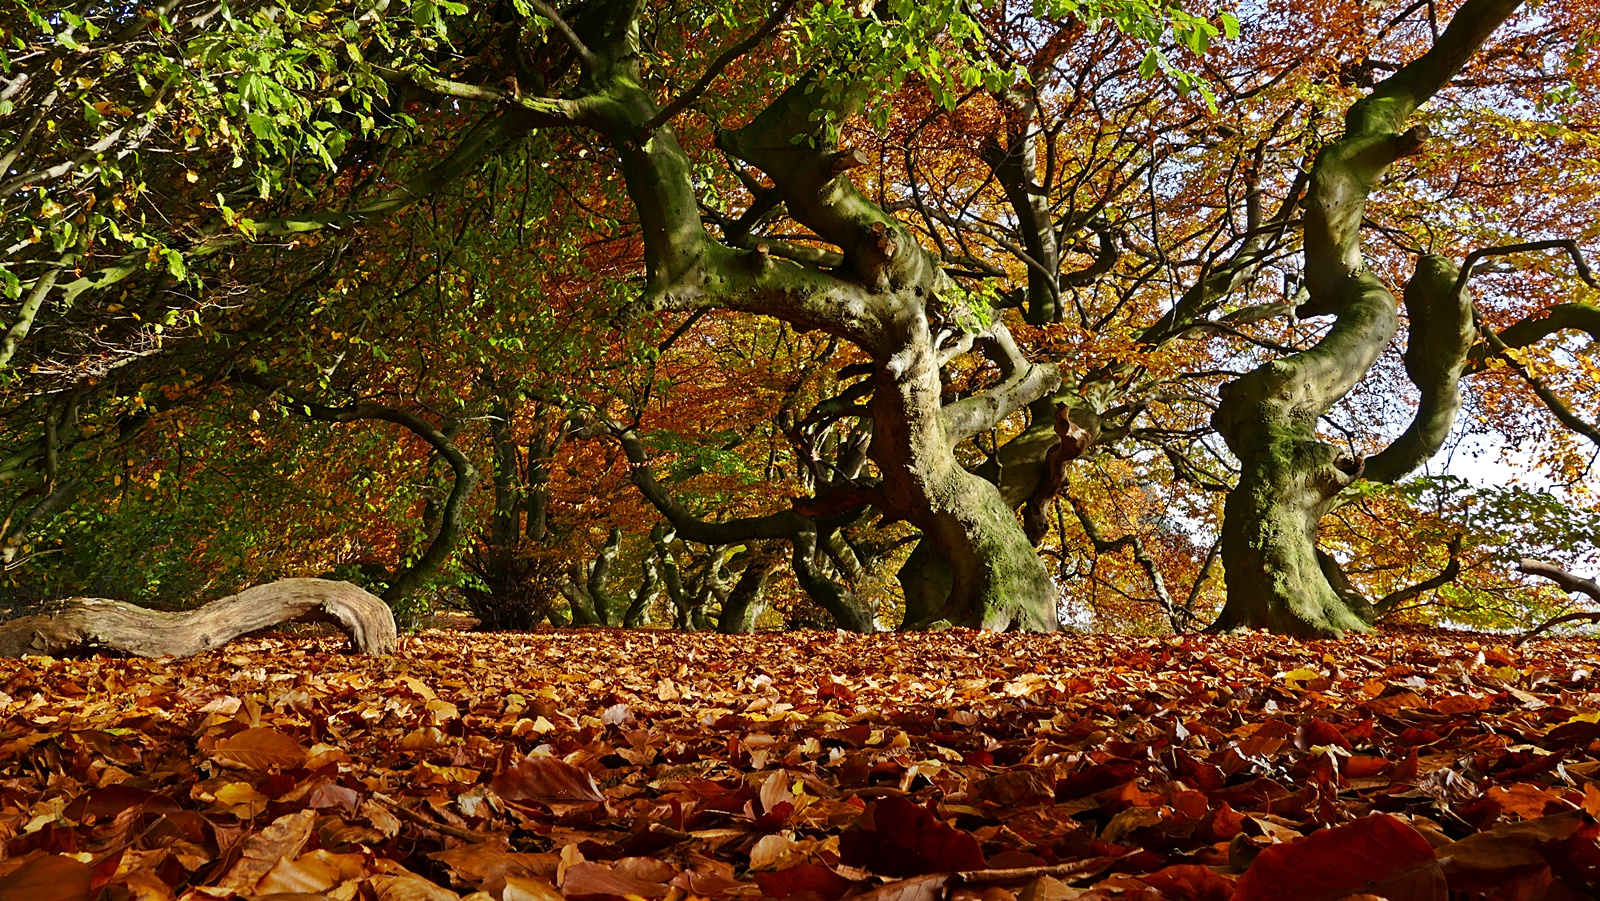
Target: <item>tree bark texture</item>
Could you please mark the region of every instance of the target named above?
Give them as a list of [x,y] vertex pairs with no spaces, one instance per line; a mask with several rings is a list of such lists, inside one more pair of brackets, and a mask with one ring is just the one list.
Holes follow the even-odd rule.
[[327,622],[337,624],[349,638],[352,652],[374,655],[390,655],[397,647],[397,630],[391,610],[381,599],[348,582],[294,577],[258,586],[191,611],[171,613],[150,610],[124,602],[95,598],[76,598],[56,603],[46,614],[20,618],[0,625],[0,657],[16,658],[26,655],[53,655],[105,651],[144,657],[189,656],[221,646],[240,636],[279,624],[295,622]]
[[1462,403],[1460,380],[1467,367],[1469,353],[1478,339],[1473,304],[1459,280],[1459,270],[1453,263],[1432,254],[1423,256],[1404,293],[1410,332],[1404,362],[1408,377],[1420,391],[1420,404],[1406,431],[1382,451],[1365,460],[1364,477],[1372,482],[1393,483],[1410,474],[1438,452],[1450,433]]
[[717,630],[723,634],[744,634],[754,631],[755,619],[762,609],[767,582],[781,561],[781,554],[777,553],[775,548],[765,547],[752,551],[750,559],[727,597],[723,600],[717,623]]

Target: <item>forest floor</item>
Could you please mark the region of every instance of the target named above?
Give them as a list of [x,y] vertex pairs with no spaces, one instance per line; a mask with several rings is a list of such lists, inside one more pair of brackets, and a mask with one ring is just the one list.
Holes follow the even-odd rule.
[[955,631],[920,635],[769,634],[744,637],[594,630],[490,635],[435,631],[407,638],[394,658],[344,657],[332,636],[247,639],[187,660],[0,661],[0,900],[214,898],[521,901],[565,898],[1048,899],[1332,900],[1360,893],[1393,899],[1592,897],[1600,880],[1600,646],[1589,640],[1541,640],[1513,649],[1504,637],[1421,631],[1309,644],[1273,637],[1018,636]]

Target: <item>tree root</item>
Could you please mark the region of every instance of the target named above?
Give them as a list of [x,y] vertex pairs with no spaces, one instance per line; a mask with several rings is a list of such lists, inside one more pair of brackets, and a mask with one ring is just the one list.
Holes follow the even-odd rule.
[[237,637],[275,625],[293,622],[332,622],[348,636],[353,653],[387,656],[397,648],[397,630],[391,610],[383,601],[351,583],[298,577],[259,585],[191,611],[171,613],[150,610],[120,601],[96,598],[74,598],[52,604],[45,614],[25,617],[0,624],[0,657],[15,658],[27,655],[56,655],[106,651],[144,657],[188,656],[223,645]]

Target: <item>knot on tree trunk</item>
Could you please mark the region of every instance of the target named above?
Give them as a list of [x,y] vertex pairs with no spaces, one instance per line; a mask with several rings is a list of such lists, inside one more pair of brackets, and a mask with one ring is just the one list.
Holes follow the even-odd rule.
[[1354,456],[1347,454],[1339,454],[1335,459],[1333,464],[1334,468],[1349,477],[1352,481],[1360,475],[1364,468],[1365,464],[1364,458],[1358,455]]
[[1396,158],[1403,158],[1415,155],[1423,149],[1431,136],[1431,130],[1425,125],[1420,124],[1410,128],[1399,137],[1396,149]]

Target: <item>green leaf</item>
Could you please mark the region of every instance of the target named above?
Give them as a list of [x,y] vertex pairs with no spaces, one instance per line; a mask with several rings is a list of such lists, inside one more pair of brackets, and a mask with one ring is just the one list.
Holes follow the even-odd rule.
[[1154,76],[1158,73],[1160,66],[1160,54],[1156,49],[1152,48],[1146,54],[1140,65],[1139,72],[1141,77],[1146,78],[1150,78]]

